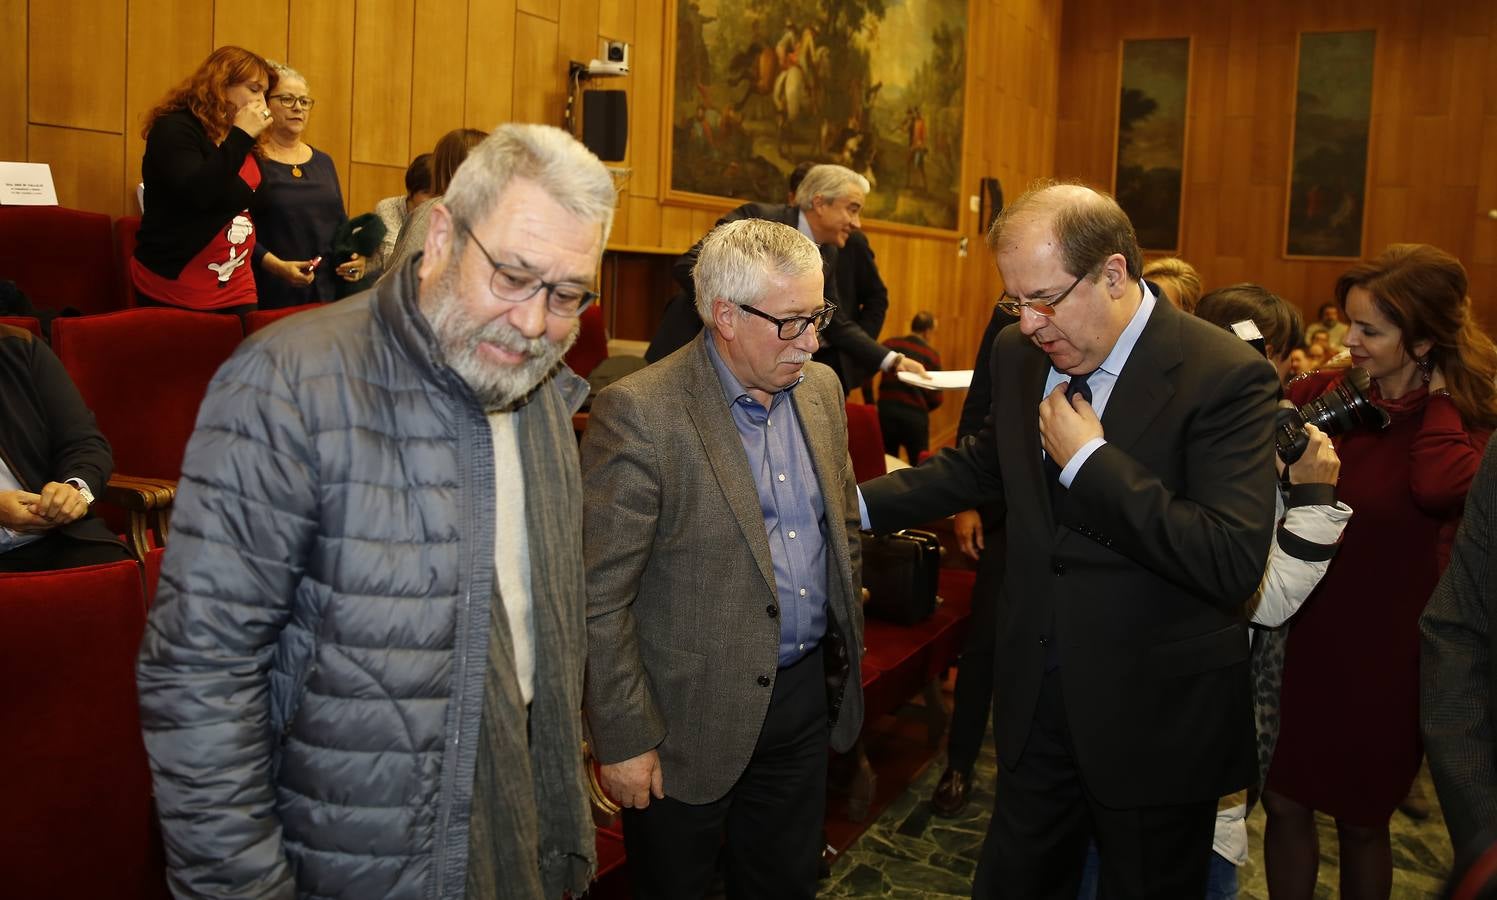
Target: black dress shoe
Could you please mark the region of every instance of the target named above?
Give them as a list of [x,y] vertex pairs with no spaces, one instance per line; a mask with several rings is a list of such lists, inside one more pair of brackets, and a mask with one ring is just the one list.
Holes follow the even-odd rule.
[[930,802],[935,814],[950,818],[959,815],[967,804],[970,788],[970,775],[948,768],[943,773]]

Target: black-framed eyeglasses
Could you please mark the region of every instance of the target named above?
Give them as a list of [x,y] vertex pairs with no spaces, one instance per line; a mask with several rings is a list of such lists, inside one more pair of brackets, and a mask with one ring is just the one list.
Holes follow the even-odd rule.
[[290,109],[299,107],[310,110],[316,102],[314,98],[303,96],[297,96],[289,94],[277,94],[269,96],[269,99],[277,101],[283,108]]
[[740,309],[777,325],[779,339],[789,341],[798,338],[810,327],[814,326],[818,333],[824,330],[830,323],[837,308],[835,304],[827,303],[813,315],[778,318],[749,305],[740,305]]
[[490,291],[496,298],[509,303],[519,303],[527,301],[543,289],[547,291],[547,309],[556,316],[575,318],[600,296],[597,292],[585,289],[574,283],[552,283],[519,266],[496,262],[464,222],[454,222],[474,243],[494,270],[490,283]]
[[1055,307],[1068,297],[1074,290],[1090,273],[1084,273],[1075,280],[1072,285],[1053,298],[1043,298],[1024,301],[1005,293],[1001,294],[997,302],[998,308],[1009,315],[1020,317],[1025,308],[1043,317],[1052,317],[1055,313]]

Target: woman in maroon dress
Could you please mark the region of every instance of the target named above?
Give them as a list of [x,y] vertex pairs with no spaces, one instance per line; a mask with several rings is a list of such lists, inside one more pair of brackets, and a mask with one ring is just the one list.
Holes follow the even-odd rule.
[[[1497,350],[1472,319],[1465,272],[1457,259],[1429,245],[1392,245],[1377,261],[1355,265],[1337,281],[1335,297],[1350,326],[1343,340],[1353,363],[1372,375],[1372,400],[1389,413],[1392,423],[1383,431],[1353,430],[1334,439],[1342,463],[1338,493],[1355,511],[1330,569],[1291,625],[1283,682],[1281,733],[1265,787],[1267,882],[1274,898],[1312,898],[1319,860],[1314,810],[1335,817],[1340,847],[1342,898],[1388,898],[1392,871],[1388,822],[1416,776],[1423,752],[1418,729],[1418,620],[1443,566],[1467,490],[1497,418]],[[1343,373],[1325,369],[1290,383],[1289,400],[1299,405],[1325,392]]]

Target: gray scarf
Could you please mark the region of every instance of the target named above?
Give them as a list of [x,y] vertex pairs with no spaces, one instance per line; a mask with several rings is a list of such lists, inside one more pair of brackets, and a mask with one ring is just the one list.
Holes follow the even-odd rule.
[[[535,635],[534,696],[528,717],[521,698],[507,616],[497,595],[490,618],[489,648],[474,783],[466,896],[472,899],[558,900],[566,891],[577,897],[587,890],[596,867],[594,830],[584,784],[580,713],[586,648],[584,583],[582,570],[580,466],[566,402],[548,379],[515,414],[524,477]],[[575,378],[568,370],[556,377]]]

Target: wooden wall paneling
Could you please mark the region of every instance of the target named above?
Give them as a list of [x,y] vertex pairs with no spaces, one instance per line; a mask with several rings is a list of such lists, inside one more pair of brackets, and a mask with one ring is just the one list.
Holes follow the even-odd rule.
[[373,211],[378,201],[390,196],[405,196],[404,178],[405,166],[387,166],[356,162],[351,164],[344,184],[345,200],[350,211],[355,215]]
[[1418,45],[1416,68],[1412,74],[1422,88],[1416,93],[1413,111],[1416,115],[1446,115],[1448,111],[1453,70],[1452,62],[1454,37],[1439,12],[1449,4],[1432,3],[1423,5],[1424,15]]
[[124,137],[122,186],[123,190],[122,207],[128,214],[139,214],[135,186],[140,182],[144,142],[141,132],[144,117],[167,92],[192,74],[213,49],[213,10],[198,0],[129,0],[126,71],[126,116],[123,129]]
[[273,61],[286,62],[289,36],[289,0],[258,0],[252,3],[241,0],[215,0],[213,38],[214,47],[229,45],[241,46]]
[[1473,135],[1471,125],[1481,120],[1484,93],[1493,92],[1490,85],[1483,85],[1482,79],[1494,39],[1486,35],[1469,35],[1455,38],[1452,65],[1452,90],[1448,121],[1459,126],[1451,141],[1449,169],[1444,173],[1446,185],[1476,185],[1479,174],[1480,147],[1479,132]]
[[566,70],[559,62],[559,26],[554,20],[521,11],[516,17],[516,32],[513,81],[512,117],[513,121],[560,125],[563,111]]
[[1370,136],[1370,164],[1373,185],[1406,185],[1410,182],[1412,146],[1417,137],[1405,123],[1411,113],[1416,83],[1401,76],[1412,66],[1418,42],[1413,35],[1385,30],[1378,34],[1374,75],[1374,104]]
[[511,119],[513,108],[513,80],[516,40],[516,0],[470,0],[468,15],[464,125],[487,131]]
[[1409,232],[1408,227],[1411,188],[1404,186],[1375,186],[1369,189],[1366,207],[1368,227],[1364,235],[1364,253],[1372,254],[1391,243],[1405,239]]
[[[1479,178],[1476,193],[1476,224],[1474,230],[1474,245],[1471,262],[1478,265],[1497,265],[1497,219],[1490,218],[1488,211],[1497,208],[1497,114],[1484,117],[1480,135],[1481,154],[1478,165]],[[1492,295],[1486,298],[1497,305],[1497,295]],[[1497,44],[1497,34],[1493,41]],[[1496,286],[1497,282],[1487,282]]]
[[554,22],[558,20],[558,7],[557,0],[518,0],[517,11]]
[[[667,114],[664,106],[665,76],[662,63],[665,38],[665,5],[652,0],[638,0],[635,6],[635,27],[636,45],[632,52],[631,75],[625,80],[630,82],[628,164],[632,169],[630,192],[637,197],[660,198],[663,122]],[[631,228],[640,228],[638,208],[631,212]],[[658,224],[650,222],[643,225],[647,230],[658,231]],[[631,243],[642,243],[639,238]]]
[[410,161],[410,131],[412,92],[414,0],[356,0],[353,64],[353,93],[351,157],[356,162],[405,167]]
[[[565,72],[566,63],[574,60],[584,64],[599,56],[601,47],[599,40],[600,0],[555,0],[558,6],[559,52],[560,71]],[[615,88],[617,79],[609,79],[599,86],[605,88]]]
[[28,49],[27,0],[0,0],[0,33],[7,34],[10,51],[0,55],[0,97],[4,98],[0,103],[0,160],[13,161],[24,161],[28,158],[26,149],[28,93]]
[[354,96],[354,4],[345,0],[291,0],[289,41],[287,63],[307,77],[311,94],[317,101],[307,133],[307,140],[332,158],[343,188],[345,204],[354,215],[367,210],[352,205],[350,193],[351,140]]
[[1291,35],[1288,42],[1261,46],[1258,55],[1259,76],[1256,81],[1249,180],[1254,184],[1283,184],[1290,164],[1291,146],[1281,138],[1292,128],[1296,87],[1293,75],[1297,50],[1297,43]]
[[124,130],[125,110],[126,0],[50,0],[29,3],[29,26],[25,31],[27,41],[29,122],[120,134]]
[[614,243],[623,244],[640,247],[662,247],[662,208],[654,196],[637,196],[632,189],[626,198],[629,205],[628,230],[626,235],[614,237]]
[[452,129],[463,127],[467,84],[466,54],[455,54],[453,48],[466,47],[468,34],[468,0],[415,0],[415,19],[412,56],[412,99],[410,113],[410,158],[432,148],[440,137]]
[[681,206],[661,206],[661,246],[681,253],[691,246],[707,232],[696,229],[693,219],[694,210]]
[[124,141],[120,134],[31,124],[28,128],[28,143],[32,161],[50,163],[60,206],[96,211],[118,216],[125,213],[119,178],[124,166]]
[[[634,0],[601,0],[599,5],[598,28],[599,37],[630,42],[634,42],[636,12]],[[639,63],[638,59],[631,58],[631,69]]]

